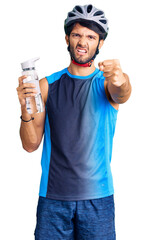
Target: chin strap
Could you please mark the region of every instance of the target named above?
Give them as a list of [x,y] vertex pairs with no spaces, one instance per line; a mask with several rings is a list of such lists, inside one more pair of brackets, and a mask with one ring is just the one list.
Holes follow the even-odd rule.
[[94,60],[91,60],[90,62],[83,64],[78,63],[74,60],[72,60],[72,63],[79,66],[84,67],[91,67],[92,64]]

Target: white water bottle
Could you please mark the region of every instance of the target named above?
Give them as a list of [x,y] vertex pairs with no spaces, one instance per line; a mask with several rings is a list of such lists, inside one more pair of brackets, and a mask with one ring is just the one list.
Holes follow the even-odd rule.
[[23,80],[24,83],[32,83],[36,85],[37,94],[33,97],[30,97],[26,98],[26,107],[29,114],[39,113],[44,111],[44,109],[43,102],[39,85],[39,79],[37,73],[35,69],[35,61],[36,61],[40,58],[34,58],[22,63],[21,64],[23,70],[22,75],[26,75],[28,77]]

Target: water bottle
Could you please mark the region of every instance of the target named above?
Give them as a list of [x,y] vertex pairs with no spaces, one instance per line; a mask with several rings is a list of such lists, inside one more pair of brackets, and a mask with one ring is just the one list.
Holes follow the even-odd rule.
[[37,73],[35,69],[35,61],[36,61],[40,58],[34,58],[22,63],[21,62],[22,70],[23,68],[22,74],[27,76],[28,77],[23,80],[24,83],[32,83],[36,85],[37,94],[33,97],[30,97],[26,98],[26,107],[29,114],[39,113],[44,111],[43,101],[42,98],[39,83],[39,79]]

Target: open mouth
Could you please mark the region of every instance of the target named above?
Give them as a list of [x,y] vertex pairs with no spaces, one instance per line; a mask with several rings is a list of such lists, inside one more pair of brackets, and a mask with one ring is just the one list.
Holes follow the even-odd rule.
[[82,48],[77,48],[77,51],[79,55],[85,55],[87,52],[87,50]]

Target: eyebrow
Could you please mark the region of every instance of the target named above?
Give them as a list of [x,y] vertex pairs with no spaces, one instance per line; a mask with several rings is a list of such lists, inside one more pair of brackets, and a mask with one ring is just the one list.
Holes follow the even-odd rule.
[[[89,36],[90,38],[90,36],[96,39],[98,37],[95,35],[89,34],[86,36]],[[77,34],[81,36],[82,36],[82,34],[75,32],[70,33],[73,34],[71,35]]]

